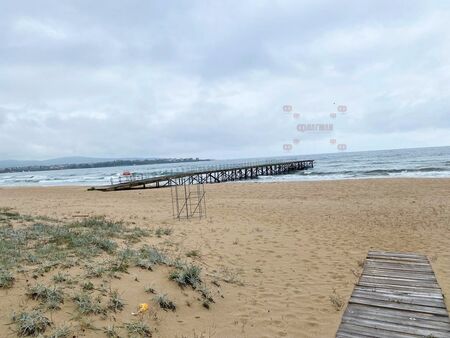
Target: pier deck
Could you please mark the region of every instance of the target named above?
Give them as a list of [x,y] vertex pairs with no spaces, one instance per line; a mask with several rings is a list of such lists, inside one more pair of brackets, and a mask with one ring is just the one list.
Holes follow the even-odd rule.
[[427,257],[422,255],[386,252],[370,251],[365,262],[363,272],[352,294],[338,330],[336,337],[341,338],[366,337],[396,338],[417,337],[450,337],[450,322],[442,293]]
[[126,178],[118,182],[103,186],[92,187],[88,190],[111,191],[119,190],[140,189],[166,187],[176,185],[204,183],[216,183],[248,179],[255,179],[260,176],[279,175],[291,173],[295,171],[313,168],[314,160],[298,160],[294,161],[289,161],[269,163],[246,164],[239,166],[233,166],[222,168],[213,168],[203,170],[184,172],[161,176],[148,177],[140,176],[133,176]]

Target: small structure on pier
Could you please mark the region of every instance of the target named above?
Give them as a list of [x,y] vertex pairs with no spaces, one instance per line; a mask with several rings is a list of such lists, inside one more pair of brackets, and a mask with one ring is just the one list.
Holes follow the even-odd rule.
[[111,180],[111,185],[94,187],[90,188],[89,190],[109,191],[135,189],[158,188],[189,184],[217,183],[231,181],[250,179],[255,179],[261,176],[282,175],[305,169],[313,168],[314,160],[289,160],[291,161],[276,162],[246,163],[239,166],[211,166],[210,169],[189,171],[167,175],[147,177],[144,174],[132,175],[116,180]]

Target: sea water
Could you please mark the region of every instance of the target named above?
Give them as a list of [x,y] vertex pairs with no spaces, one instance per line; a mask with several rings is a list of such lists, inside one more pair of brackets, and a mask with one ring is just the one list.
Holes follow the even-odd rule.
[[186,163],[157,164],[134,166],[59,170],[12,173],[0,174],[0,186],[54,186],[73,185],[94,186],[110,184],[112,179],[115,183],[124,171],[136,172],[146,175],[146,177],[157,176],[188,171],[214,169],[251,163],[261,163],[271,161],[277,161],[309,159],[315,160],[314,168],[285,175],[271,176],[262,176],[254,181],[261,182],[285,181],[324,180],[372,178],[416,177],[427,178],[450,177],[450,147],[436,147],[434,148],[424,148],[355,152],[342,152],[330,154],[323,154],[299,156],[289,156],[260,158],[206,161]]

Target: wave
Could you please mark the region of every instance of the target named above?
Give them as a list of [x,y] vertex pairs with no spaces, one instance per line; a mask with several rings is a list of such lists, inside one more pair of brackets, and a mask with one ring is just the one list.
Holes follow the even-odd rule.
[[450,172],[449,168],[435,167],[429,167],[425,168],[407,168],[385,169],[356,170],[349,170],[327,171],[318,171],[314,169],[309,170],[297,173],[300,175],[312,175],[317,176],[340,175],[344,175],[367,176],[388,176],[391,174],[396,174],[400,173],[404,174],[411,173],[417,173]]

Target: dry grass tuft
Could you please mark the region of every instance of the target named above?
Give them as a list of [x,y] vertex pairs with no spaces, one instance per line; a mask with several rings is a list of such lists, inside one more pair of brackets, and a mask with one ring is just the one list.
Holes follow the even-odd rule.
[[329,296],[330,301],[335,309],[336,311],[340,311],[343,308],[344,304],[344,298],[338,294],[337,294],[335,289],[333,289],[333,291],[332,295]]

